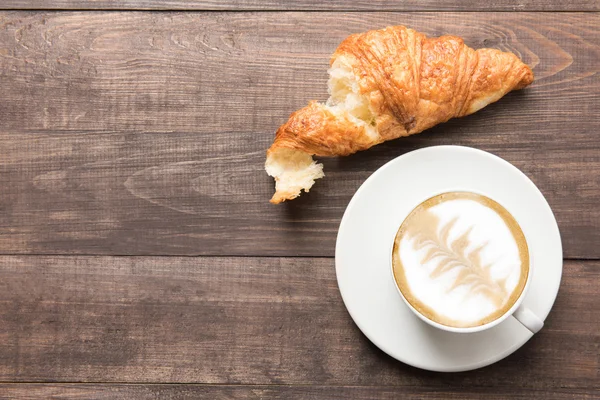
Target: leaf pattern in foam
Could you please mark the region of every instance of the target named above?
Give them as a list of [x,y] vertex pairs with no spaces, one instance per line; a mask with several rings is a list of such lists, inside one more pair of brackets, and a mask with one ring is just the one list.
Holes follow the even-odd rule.
[[416,250],[426,250],[421,260],[422,265],[432,262],[437,263],[429,276],[434,279],[454,270],[459,269],[454,281],[448,290],[449,292],[463,285],[467,286],[471,295],[483,295],[498,307],[502,306],[508,295],[505,285],[506,278],[495,280],[491,275],[490,270],[494,263],[483,264],[481,254],[488,244],[485,242],[468,253],[467,250],[471,244],[470,237],[473,227],[467,229],[452,240],[450,240],[450,234],[458,221],[458,216],[440,226],[440,219],[428,210],[421,216],[419,224],[413,225],[413,232],[408,232],[409,236],[414,239],[413,243]]

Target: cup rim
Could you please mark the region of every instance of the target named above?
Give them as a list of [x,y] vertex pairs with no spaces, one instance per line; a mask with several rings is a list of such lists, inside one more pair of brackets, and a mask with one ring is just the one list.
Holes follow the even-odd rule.
[[494,320],[482,325],[467,327],[455,327],[442,324],[432,320],[421,313],[406,299],[395,278],[393,267],[393,251],[396,235],[401,226],[404,221],[413,210],[428,199],[445,193],[456,192],[468,192],[484,196],[491,199],[504,207],[517,222],[523,232],[523,228],[514,215],[501,203],[486,194],[476,190],[468,189],[445,189],[440,191],[436,191],[410,209],[411,210],[400,222],[392,237],[388,252],[390,272],[392,280],[397,291],[404,302],[413,313],[423,321],[434,327],[445,331],[457,333],[473,333],[483,331],[491,328],[501,323],[513,314],[521,305],[527,293],[533,274],[532,272],[533,268],[532,256],[529,250],[529,245],[525,231],[523,234],[529,255],[529,267],[527,280],[520,295],[511,307],[502,315]]

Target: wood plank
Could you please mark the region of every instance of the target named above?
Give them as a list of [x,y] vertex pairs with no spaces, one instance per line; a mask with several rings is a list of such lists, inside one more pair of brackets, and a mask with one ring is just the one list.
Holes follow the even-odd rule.
[[333,0],[325,2],[321,1],[248,0],[132,0],[5,0],[0,5],[0,9],[22,9],[85,10],[252,10],[260,11],[271,10],[292,10],[323,11],[332,10],[385,11],[596,11],[600,10],[600,4],[593,0],[573,0],[568,2],[536,0],[497,0],[493,2],[486,2],[451,0],[446,0],[442,2],[435,0],[405,0],[401,1],[383,0]]
[[[562,232],[566,258],[600,258],[600,142],[597,137],[600,114],[600,14],[504,13],[205,13],[56,13],[0,12],[0,75],[3,87],[0,105],[0,249],[1,253],[185,255],[278,255],[333,256],[336,231],[343,212],[354,191],[377,168],[402,153],[429,145],[456,144],[478,147],[500,155],[527,173],[547,197],[556,214]],[[536,82],[523,92],[513,94],[472,116],[450,122],[415,137],[390,142],[349,158],[324,160],[327,177],[317,183],[309,195],[279,207],[268,204],[274,183],[263,171],[264,154],[279,124],[310,99],[326,99],[327,58],[348,33],[404,22],[431,35],[458,33],[473,47],[488,46],[513,51],[535,67]]]
[[522,394],[527,390],[553,391],[557,389],[599,389],[600,314],[596,311],[600,300],[600,261],[571,261],[566,263],[561,291],[543,330],[515,354],[492,366],[468,373],[448,374],[431,373],[408,367],[383,354],[360,333],[343,306],[336,283],[333,258],[116,257],[49,256],[1,256],[0,262],[0,382],[134,382],[236,384],[291,384],[413,387],[444,392],[468,388],[485,391],[490,387],[510,389]]
[[287,400],[326,399],[330,400],[341,399],[369,400],[376,399],[384,400],[401,398],[405,400],[461,400],[480,399],[493,400],[518,399],[529,400],[533,398],[548,400],[569,399],[592,400],[597,399],[600,394],[597,390],[571,389],[541,390],[537,391],[507,388],[473,388],[435,389],[425,386],[420,388],[406,387],[393,388],[387,387],[294,386],[231,385],[176,385],[86,384],[0,384],[0,399],[17,399],[21,400],[47,398],[55,400],[73,400],[77,399],[94,400],[108,399],[112,400],[149,399],[176,399],[180,400],[191,399],[260,399]]

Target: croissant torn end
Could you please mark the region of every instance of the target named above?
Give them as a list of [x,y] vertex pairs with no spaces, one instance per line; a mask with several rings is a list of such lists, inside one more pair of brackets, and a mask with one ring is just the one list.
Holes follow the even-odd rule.
[[316,180],[324,176],[323,169],[323,165],[317,163],[313,160],[312,156],[304,152],[298,150],[285,148],[279,148],[269,152],[265,166],[267,173],[271,176],[275,178],[276,186],[276,191],[270,202],[276,204],[293,199],[299,196],[303,188],[307,193]]
[[[354,131],[356,135],[367,137],[369,144],[380,139],[378,133],[375,116],[369,105],[368,97],[361,93],[356,77],[345,62],[343,57],[337,58],[329,70],[328,91],[330,96],[325,104],[315,102],[293,114],[287,124],[280,128],[278,135],[289,133],[296,134],[296,127],[305,132],[310,131],[309,125],[316,131],[321,132],[325,130],[340,132],[338,121],[345,121],[347,138],[352,138],[350,131]],[[283,147],[272,146],[267,153],[267,159],[265,165],[266,172],[276,180],[276,192],[269,202],[276,204],[298,197],[303,189],[307,193],[317,179],[324,177],[323,166],[312,159],[313,154],[329,156],[334,154],[327,154],[327,148],[317,151],[308,151]],[[357,149],[348,150],[348,154],[355,152]],[[335,135],[331,135],[331,139],[335,139]],[[360,145],[360,140],[354,143]],[[348,125],[354,129],[347,129]]]

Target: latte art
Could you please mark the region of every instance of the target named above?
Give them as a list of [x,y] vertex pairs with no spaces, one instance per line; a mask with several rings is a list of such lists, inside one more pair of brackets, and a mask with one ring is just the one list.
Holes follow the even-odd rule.
[[444,325],[456,327],[469,327],[482,325],[497,319],[508,311],[519,297],[524,288],[529,271],[529,257],[525,238],[517,222],[501,205],[484,196],[467,192],[452,192],[436,196],[419,205],[404,221],[396,236],[393,252],[393,266],[394,276],[403,295],[414,308],[429,319]]

